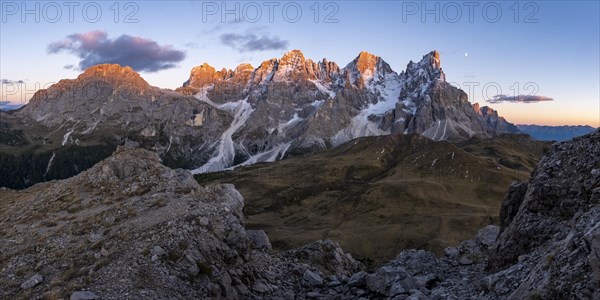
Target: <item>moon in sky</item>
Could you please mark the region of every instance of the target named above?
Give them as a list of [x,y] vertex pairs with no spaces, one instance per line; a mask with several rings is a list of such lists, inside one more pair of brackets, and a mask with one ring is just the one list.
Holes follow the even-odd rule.
[[468,55],[468,53],[463,54],[465,55],[466,58]]

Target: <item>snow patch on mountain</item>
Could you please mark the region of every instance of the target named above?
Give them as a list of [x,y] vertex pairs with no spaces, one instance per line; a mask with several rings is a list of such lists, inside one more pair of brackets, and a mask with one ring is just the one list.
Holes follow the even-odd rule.
[[324,93],[329,95],[330,98],[334,98],[336,95],[336,93],[329,88],[322,84],[320,81],[316,80],[309,80],[313,83],[314,83],[318,90]]
[[243,162],[230,168],[228,168],[229,170],[234,169],[238,167],[250,165],[254,164],[258,162],[273,162],[277,160],[283,159],[287,151],[291,147],[291,142],[275,145],[273,148],[267,151],[261,152],[251,156],[250,158]]
[[312,106],[316,108],[318,108],[326,101],[324,100],[316,100],[310,104],[312,105]]
[[391,134],[389,130],[385,131],[380,129],[378,124],[369,120],[368,115],[363,111],[358,115],[352,118],[349,126],[344,129],[340,131],[333,137],[332,141],[334,146],[339,145],[348,141],[359,137],[370,136],[375,136]]
[[365,109],[361,113],[368,115],[379,115],[383,114],[388,111],[395,109],[396,105],[398,101],[401,90],[401,85],[398,78],[395,74],[390,74],[385,76],[385,80],[383,84],[377,84],[370,80],[367,85],[367,88],[374,93],[378,93],[380,95],[380,99],[376,103],[372,103]]
[[298,123],[304,120],[304,118],[299,117],[297,113],[294,113],[294,116],[288,121],[279,125],[277,129],[279,134],[283,134],[285,132],[286,128],[293,126]]
[[54,158],[55,158],[56,153],[54,152],[53,152],[51,157],[48,162],[45,173],[43,175],[44,179],[45,179],[52,166]]
[[192,170],[192,174],[221,171],[231,166],[233,163],[235,156],[235,149],[232,137],[233,134],[244,125],[254,110],[248,101],[248,97],[242,100],[234,102],[228,102],[220,105],[213,102],[206,95],[208,91],[204,90],[196,95],[198,99],[215,107],[233,114],[234,119],[229,128],[224,131],[221,136],[219,142],[216,155],[210,159],[207,163],[200,167]]
[[74,129],[70,129],[72,130],[67,131],[63,137],[62,144],[62,146],[65,146],[68,141],[68,140],[70,136],[74,131]]
[[402,104],[406,107],[402,110],[412,115],[415,115],[417,110],[417,108],[416,104],[413,100],[409,99],[404,99],[402,102]]
[[100,120],[96,120],[91,126],[82,132],[82,134],[87,134],[92,132],[97,126],[100,122]]
[[374,116],[381,116],[387,112],[396,108],[402,88],[402,84],[395,72],[385,73],[378,69],[374,73],[368,72],[368,76],[363,75],[363,79],[367,78],[365,85],[366,89],[374,95],[377,95],[377,101],[374,103],[369,103],[367,107],[359,111],[357,115],[351,119],[349,126],[338,132],[333,138],[333,144],[338,145],[345,142],[359,137],[384,135],[391,134],[390,130],[382,130],[379,123],[372,121]]
[[[196,98],[216,108],[227,112],[233,115],[234,119],[229,128],[222,133],[217,150],[216,155],[209,159],[209,161],[202,166],[193,170],[193,174],[207,173],[233,169],[242,166],[250,165],[259,162],[272,162],[283,158],[290,147],[292,142],[279,144],[266,151],[260,152],[251,156],[242,163],[233,166],[233,162],[235,158],[235,146],[231,136],[245,125],[250,116],[254,111],[251,105],[248,101],[248,97],[242,100],[220,104],[215,103],[208,98],[207,94],[211,87],[206,89],[202,89],[196,96]],[[278,126],[279,132],[283,132],[286,128],[304,120],[295,113],[293,117],[288,121]]]

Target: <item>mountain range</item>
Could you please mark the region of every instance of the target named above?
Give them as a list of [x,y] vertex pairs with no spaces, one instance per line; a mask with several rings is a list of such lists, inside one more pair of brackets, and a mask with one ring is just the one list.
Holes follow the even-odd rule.
[[528,134],[533,138],[537,140],[544,141],[563,141],[571,139],[575,137],[584,135],[592,132],[598,129],[590,126],[570,126],[566,125],[562,126],[554,126],[532,125],[517,125],[518,130],[524,133]]
[[382,58],[364,51],[344,67],[326,60],[314,62],[295,49],[256,67],[243,63],[233,70],[218,70],[207,64],[195,67],[180,89],[172,90],[153,87],[131,68],[109,64],[90,67],[75,79],[65,79],[35,94],[27,106],[0,115],[0,298],[97,299],[143,298],[304,299],[596,299],[600,297],[600,161],[600,131],[559,143],[535,141],[489,107],[470,103],[465,92],[446,82],[438,51],[430,52],[398,74]]
[[[133,143],[157,153],[168,166],[192,169],[194,173],[212,172],[331,148],[358,137],[399,133],[404,134],[417,133],[434,140],[462,140],[475,136],[490,137],[505,133],[515,133],[519,130],[491,109],[469,103],[466,93],[446,82],[438,51],[429,52],[418,62],[409,62],[404,72],[396,73],[382,58],[364,51],[343,68],[325,59],[318,62],[305,58],[300,50],[292,50],[279,59],[266,60],[255,68],[248,64],[241,64],[233,70],[217,70],[206,63],[192,69],[190,76],[176,91],[150,86],[141,76],[130,68],[117,65],[99,65],[88,68],[75,79],[62,80],[47,89],[38,91],[24,108],[8,113],[1,112],[0,137],[6,164],[2,176],[13,178],[10,187],[23,187],[46,179],[63,178],[77,173],[110,154],[118,144]],[[65,151],[74,147],[100,154],[90,159],[78,159],[76,154],[72,163],[55,165],[53,158],[65,157]],[[24,169],[23,163],[8,167],[19,159],[37,161],[26,166],[30,171],[25,176],[14,170]]]

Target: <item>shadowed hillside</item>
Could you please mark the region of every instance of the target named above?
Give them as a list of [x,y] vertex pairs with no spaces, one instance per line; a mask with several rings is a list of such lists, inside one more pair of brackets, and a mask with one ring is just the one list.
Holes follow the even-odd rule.
[[425,248],[439,253],[443,248],[471,236],[480,227],[497,222],[501,202],[512,180],[526,180],[534,164],[548,147],[548,143],[535,142],[523,135],[507,135],[492,139],[473,139],[456,145],[448,142],[433,141],[418,135],[392,135],[357,139],[330,150],[315,154],[291,158],[274,163],[263,163],[226,172],[196,175],[196,179],[202,184],[217,182],[231,182],[243,194],[246,203],[245,210],[248,227],[266,229],[275,248],[288,249],[316,239],[327,238],[339,241],[344,248],[367,262],[379,261],[393,257],[403,248]]

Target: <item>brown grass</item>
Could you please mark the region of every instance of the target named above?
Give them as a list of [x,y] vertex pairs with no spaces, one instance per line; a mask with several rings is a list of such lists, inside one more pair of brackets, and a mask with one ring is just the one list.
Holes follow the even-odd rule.
[[[292,158],[271,164],[260,164],[231,171],[195,177],[202,184],[232,182],[244,197],[248,228],[265,229],[275,248],[281,250],[297,247],[324,238],[334,239],[356,257],[382,262],[394,257],[401,249],[418,248],[430,250],[440,254],[443,248],[473,237],[476,230],[498,220],[499,209],[505,193],[516,174],[526,178],[529,171],[510,170],[503,167],[499,170],[493,158],[477,152],[483,142],[477,139],[471,153],[447,142],[435,142],[416,136],[390,136],[365,138],[350,142],[337,148],[320,153]],[[526,156],[534,150],[515,147],[504,151]],[[486,141],[485,146],[495,143],[501,145],[506,141]]]

